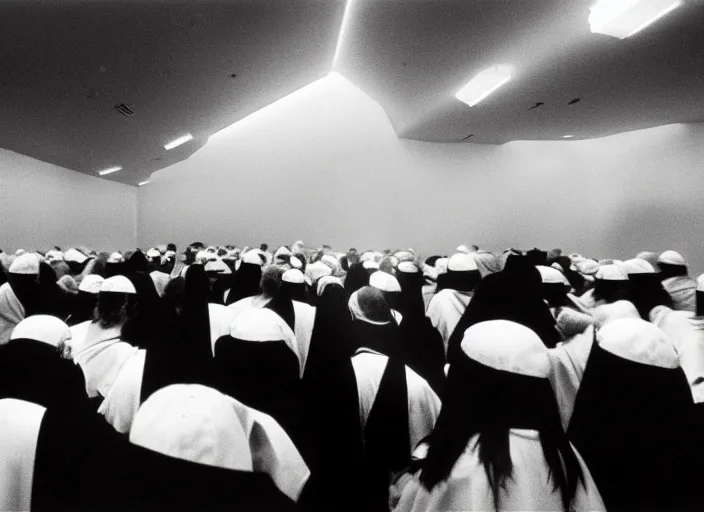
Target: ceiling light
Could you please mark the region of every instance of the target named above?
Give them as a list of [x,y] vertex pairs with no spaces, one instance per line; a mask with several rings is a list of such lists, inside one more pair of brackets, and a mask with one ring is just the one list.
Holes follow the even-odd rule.
[[163,146],[166,150],[170,150],[183,144],[193,139],[193,137],[191,134],[187,134],[174,140]]
[[591,32],[603,34],[623,39],[633,35],[642,30],[683,4],[681,0],[599,0],[591,9],[589,20]]
[[150,183],[150,180],[145,180],[147,181],[140,182],[139,181],[138,186],[140,186],[140,187],[149,183]]
[[342,45],[346,35],[349,22],[350,14],[354,0],[346,0],[343,16],[337,40],[334,56],[333,55],[332,69],[334,70],[340,56]]
[[123,168],[120,166],[116,166],[98,172],[98,174],[102,176],[105,175],[120,171]]
[[473,107],[499,88],[508,82],[512,78],[509,66],[494,66],[479,73],[454,95],[456,98],[470,106]]
[[573,135],[563,135],[562,138],[567,139],[572,138],[575,136]]

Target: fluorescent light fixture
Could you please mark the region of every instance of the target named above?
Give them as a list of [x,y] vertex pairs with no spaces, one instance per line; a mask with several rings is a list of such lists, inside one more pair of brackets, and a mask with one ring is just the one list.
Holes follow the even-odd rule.
[[122,166],[116,166],[98,172],[98,174],[102,176],[110,174],[122,170]]
[[573,135],[563,135],[562,138],[567,139],[572,138],[575,136]]
[[496,65],[479,73],[454,95],[456,98],[470,106],[473,107],[509,81],[512,77],[511,70],[508,66],[500,66]]
[[146,181],[139,182],[138,185],[139,187],[140,185],[140,187],[149,183],[150,183],[150,180],[146,180]]
[[193,139],[193,137],[191,134],[187,134],[174,140],[163,146],[166,150],[170,150],[175,148]]
[[603,34],[622,39],[629,37],[639,32],[682,5],[682,0],[599,0],[591,9],[589,20],[591,32]]

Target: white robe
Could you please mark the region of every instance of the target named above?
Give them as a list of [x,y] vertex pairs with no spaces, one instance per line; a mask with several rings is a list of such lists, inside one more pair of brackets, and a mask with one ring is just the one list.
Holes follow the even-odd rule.
[[146,350],[140,349],[123,364],[113,384],[98,410],[115,430],[123,434],[129,433],[134,418],[140,406],[141,398],[141,393],[146,357]]
[[548,351],[551,364],[550,380],[556,397],[561,417],[563,427],[566,431],[574,408],[576,398],[592,347],[594,333],[593,326],[589,326],[584,332]]
[[673,305],[675,310],[688,311],[693,313],[696,312],[696,294],[697,282],[688,276],[677,276],[662,281],[663,286],[673,299]]
[[[441,408],[441,403],[439,398],[426,381],[411,369],[406,366],[406,375],[408,394],[408,416],[410,441],[409,454],[418,443],[432,432]],[[388,361],[388,357],[378,353],[370,353],[365,351],[354,356],[352,360],[358,388],[360,421],[363,431],[372,408]]]
[[104,329],[99,324],[88,321],[71,327],[72,338],[70,344],[72,351],[72,358],[82,369],[85,377],[87,393],[89,397],[101,396],[106,398],[123,365],[131,357],[137,353],[138,349],[130,344],[121,340],[121,326]]
[[5,283],[0,286],[0,345],[10,342],[10,338],[15,326],[23,320],[25,316],[25,312],[24,308],[11,287],[9,283]]
[[0,400],[0,511],[28,511],[31,507],[32,486],[37,443],[42,420],[46,409],[36,404],[16,399],[7,398]]
[[472,297],[471,293],[457,291],[450,289],[444,289],[436,294],[429,303],[426,315],[431,321],[432,325],[438,330],[442,337],[445,349],[445,354],[447,354],[449,340],[454,330],[465,311]]
[[209,317],[211,340],[212,350],[214,356],[215,344],[219,338],[230,334],[232,324],[240,311],[235,310],[230,307],[212,303],[208,305],[209,311]]
[[[467,448],[454,465],[447,481],[439,483],[429,492],[419,483],[417,476],[409,480],[401,491],[401,498],[394,508],[394,512],[487,511],[499,510],[522,511],[562,511],[563,507],[560,493],[553,491],[552,484],[548,477],[548,470],[538,432],[534,430],[511,429],[509,435],[510,452],[513,465],[513,477],[506,480],[506,487],[500,490],[498,508],[494,505],[493,495],[484,467],[480,462],[476,446],[478,435],[470,439]],[[577,455],[584,477],[584,487],[579,483],[572,504],[572,510],[578,512],[604,511],[605,507],[589,471],[581,457]]]
[[675,311],[665,306],[658,306],[651,311],[650,316],[651,322],[658,327],[670,337],[672,341],[679,358],[680,365],[684,372],[691,387],[695,403],[704,403],[704,319],[700,317],[695,317],[693,313],[686,311]]

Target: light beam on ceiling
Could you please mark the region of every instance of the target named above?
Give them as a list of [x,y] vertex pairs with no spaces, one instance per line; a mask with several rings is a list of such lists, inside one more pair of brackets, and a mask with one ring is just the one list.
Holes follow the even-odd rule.
[[346,2],[341,25],[337,40],[336,47],[332,64],[332,70],[335,69],[339,58],[343,42],[345,38],[349,21],[352,4],[354,3],[354,0],[346,0]]

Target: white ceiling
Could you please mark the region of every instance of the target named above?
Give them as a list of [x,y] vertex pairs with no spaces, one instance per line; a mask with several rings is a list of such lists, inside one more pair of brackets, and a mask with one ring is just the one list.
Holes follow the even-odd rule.
[[[685,5],[633,37],[623,40],[589,32],[589,8],[596,0],[476,0],[402,1],[353,0],[349,23],[337,69],[381,104],[385,109],[400,137],[426,141],[457,142],[472,134],[467,142],[496,144],[514,140],[554,140],[568,133],[577,139],[597,137],[656,125],[704,120],[704,0],[685,0]],[[514,66],[514,79],[472,109],[453,96],[476,73],[497,63]],[[527,110],[539,102],[544,104],[539,108]],[[567,105],[577,97],[580,102]]]
[[[148,179],[151,173],[186,158],[203,145],[210,135],[278,99],[329,73],[344,9],[343,0],[268,0],[264,1],[216,0],[4,0],[0,5],[0,147],[94,176],[99,170],[121,164],[123,170],[104,178],[131,184]],[[189,131],[196,139],[168,152],[162,146]],[[134,109],[134,117],[124,117],[113,108],[122,102]]]
[[[345,8],[345,0],[4,0],[0,12],[0,147],[94,176],[101,169],[121,164],[123,171],[104,177],[133,185],[148,178],[152,172],[185,159],[205,143],[210,135],[330,72]],[[384,107],[399,136],[418,140],[448,142],[501,143],[513,140],[553,140],[567,133],[585,139],[674,122],[704,121],[704,0],[685,0],[686,5],[636,36],[623,40],[590,33],[587,18],[592,0],[351,0],[335,68]],[[472,109],[455,99],[453,94],[477,72],[495,63],[514,66],[514,80]],[[189,131],[196,139],[167,153],[162,146]],[[133,117],[123,117],[113,107],[124,102],[136,112]],[[539,101],[544,105],[528,111]]]

